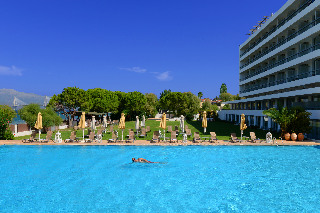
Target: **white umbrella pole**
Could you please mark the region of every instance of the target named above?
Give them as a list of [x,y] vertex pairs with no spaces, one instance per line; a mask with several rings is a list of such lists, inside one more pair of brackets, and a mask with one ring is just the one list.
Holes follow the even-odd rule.
[[122,142],[123,140],[123,134],[124,130],[122,128]]
[[41,129],[39,129],[39,143],[40,141]]
[[83,130],[83,142],[84,140],[84,128]]
[[206,127],[204,127],[204,133],[206,133]]
[[241,132],[241,140],[242,142],[243,131],[242,129]]

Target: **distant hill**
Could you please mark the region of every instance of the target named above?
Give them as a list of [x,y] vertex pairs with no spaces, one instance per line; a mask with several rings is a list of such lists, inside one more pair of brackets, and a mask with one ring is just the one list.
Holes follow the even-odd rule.
[[46,99],[47,99],[48,102],[48,97],[30,93],[19,92],[13,89],[0,89],[0,105],[6,105],[13,106],[14,99],[16,98],[16,102],[18,106],[26,105],[32,103],[36,103],[42,105],[43,105]]

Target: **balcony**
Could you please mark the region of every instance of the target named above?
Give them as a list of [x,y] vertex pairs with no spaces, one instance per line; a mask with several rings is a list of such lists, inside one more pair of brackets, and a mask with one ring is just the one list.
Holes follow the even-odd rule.
[[289,16],[276,26],[267,33],[257,41],[255,42],[241,54],[240,53],[240,57],[244,56],[246,54],[255,47],[268,37],[275,32],[286,23],[302,11],[312,3],[316,0],[310,0],[305,3],[299,8]]
[[294,102],[293,104],[292,102],[292,107],[301,107],[307,110],[320,110],[320,102]]
[[309,24],[305,26],[296,32],[292,34],[285,39],[272,46],[258,55],[253,59],[250,60],[245,64],[241,66],[240,65],[240,70],[246,67],[252,63],[256,61],[272,51],[276,49],[294,38],[320,23],[320,17]]
[[286,58],[280,60],[276,62],[264,67],[259,69],[253,73],[252,73],[248,75],[243,78],[240,79],[240,81],[246,80],[257,75],[267,71],[273,68],[288,62],[304,55],[314,51],[318,49],[320,49],[320,43],[317,44],[312,46],[308,48],[290,56]]
[[281,79],[267,83],[260,84],[252,86],[250,88],[242,90],[240,90],[240,94],[249,92],[254,91],[256,90],[265,88],[277,85],[280,85],[289,82],[306,78],[318,75],[320,75],[320,69],[315,69],[317,70],[310,71],[298,74],[298,75],[291,76],[287,78],[283,79]]

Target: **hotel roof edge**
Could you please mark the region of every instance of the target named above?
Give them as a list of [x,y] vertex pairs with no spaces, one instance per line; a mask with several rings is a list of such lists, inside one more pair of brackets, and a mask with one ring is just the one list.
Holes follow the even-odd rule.
[[247,40],[240,45],[239,48],[240,49],[244,47],[246,45],[259,34],[260,34],[261,31],[267,26],[275,19],[280,15],[278,14],[280,14],[292,4],[296,1],[294,0],[288,0],[279,10],[274,13],[272,17],[270,17],[266,23],[262,25],[260,29],[258,30],[253,34],[247,38]]

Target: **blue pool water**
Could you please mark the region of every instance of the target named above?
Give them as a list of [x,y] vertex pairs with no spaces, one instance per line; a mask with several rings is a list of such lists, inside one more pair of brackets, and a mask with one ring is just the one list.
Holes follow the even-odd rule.
[[[236,147],[214,146],[210,147],[194,146],[182,147],[98,146],[0,146],[0,212],[269,212],[319,212],[320,196],[320,147]],[[142,157],[152,161],[161,161],[165,164],[130,164],[131,157]]]

